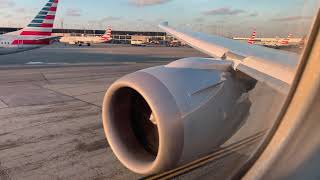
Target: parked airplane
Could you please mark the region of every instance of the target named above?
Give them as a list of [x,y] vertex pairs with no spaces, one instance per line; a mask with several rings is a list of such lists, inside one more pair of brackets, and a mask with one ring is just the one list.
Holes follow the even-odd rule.
[[52,40],[56,39],[59,37],[51,36],[54,22],[58,4],[58,0],[49,0],[48,2],[31,22],[27,27],[17,31],[8,33],[0,36],[0,55],[15,53],[19,52],[26,51],[38,48],[51,44]]
[[175,61],[169,64],[141,70],[125,76],[110,86],[105,95],[102,114],[105,133],[110,146],[117,157],[125,166],[136,173],[145,174],[158,173],[189,162],[210,152],[219,147],[236,132],[243,122],[250,108],[241,97],[253,88],[258,81],[263,82],[277,91],[283,93],[288,93],[293,82],[298,62],[298,54],[259,46],[254,46],[222,37],[174,29],[166,23],[158,25],[168,33],[198,50],[214,58],[186,58]]
[[269,42],[263,41],[261,41],[263,46],[269,47],[277,49],[284,48],[293,47],[297,47],[301,45],[301,41],[300,37],[298,41],[293,41],[292,38],[292,34],[289,34],[288,37],[284,38],[276,38],[272,41],[267,41]]
[[89,46],[92,44],[96,44],[108,42],[108,41],[112,40],[112,36],[111,38],[112,33],[112,29],[110,26],[106,31],[104,35],[100,36],[88,36],[84,35],[80,36],[65,36],[60,39],[60,42],[68,44],[76,44],[80,46],[84,45],[85,44]]
[[[257,33],[255,29],[254,30],[251,37],[247,39],[247,43],[253,45],[258,45],[273,48],[277,49],[284,48],[293,47],[297,47],[301,46],[301,42],[304,41],[300,38],[297,38],[293,39],[292,36],[292,34],[289,34],[288,37],[284,38],[257,38]],[[233,38],[236,40],[241,40],[241,38]]]
[[280,40],[279,43],[284,46],[289,45],[290,39],[292,38],[292,34],[289,34],[288,37]]

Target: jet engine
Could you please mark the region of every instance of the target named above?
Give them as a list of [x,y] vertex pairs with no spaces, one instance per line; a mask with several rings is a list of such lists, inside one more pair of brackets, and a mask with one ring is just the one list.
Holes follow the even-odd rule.
[[110,86],[105,96],[103,104],[103,122],[105,133],[111,148],[118,159],[129,169],[140,174],[149,174],[162,172],[191,161],[209,153],[218,148],[232,136],[239,128],[248,114],[251,104],[247,96],[248,82],[238,77],[232,69],[232,65],[229,61],[216,60],[208,58],[187,58],[175,61],[167,65],[154,67],[138,71],[123,77]]

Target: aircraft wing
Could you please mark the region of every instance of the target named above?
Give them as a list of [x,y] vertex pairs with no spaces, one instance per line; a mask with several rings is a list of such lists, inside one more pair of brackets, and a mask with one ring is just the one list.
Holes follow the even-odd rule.
[[250,45],[220,36],[210,35],[184,30],[180,30],[169,26],[167,22],[159,24],[160,28],[196,49],[213,57],[233,62],[233,69],[244,73],[259,81],[264,82],[274,88],[284,93],[287,93],[294,78],[299,56],[297,54],[289,52],[272,49],[264,47]]

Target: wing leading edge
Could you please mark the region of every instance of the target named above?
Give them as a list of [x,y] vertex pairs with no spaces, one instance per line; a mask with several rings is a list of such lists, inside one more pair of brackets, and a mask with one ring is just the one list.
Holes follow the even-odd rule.
[[258,46],[254,46],[222,37],[213,35],[207,35],[202,33],[186,31],[187,30],[180,30],[170,27],[166,21],[158,26],[165,31],[198,50],[213,57],[220,58],[224,60],[232,61],[234,70],[240,71],[260,81],[262,81],[281,92],[287,93],[294,78],[299,56],[297,54]]

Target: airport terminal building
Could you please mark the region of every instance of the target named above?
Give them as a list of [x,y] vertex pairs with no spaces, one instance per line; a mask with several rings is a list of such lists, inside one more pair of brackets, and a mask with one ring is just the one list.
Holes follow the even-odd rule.
[[[129,31],[112,31],[112,42],[110,43],[121,44],[130,44],[132,39],[137,38],[138,35],[140,40],[142,36],[143,38],[149,41],[159,41],[157,42],[165,41],[172,38],[173,37],[167,36],[168,35],[164,32],[149,32]],[[104,34],[106,30],[90,30],[70,29],[53,29],[53,35],[56,36],[100,36]],[[7,28],[4,27],[0,28],[0,34],[4,34],[10,32],[19,30],[21,28]]]

